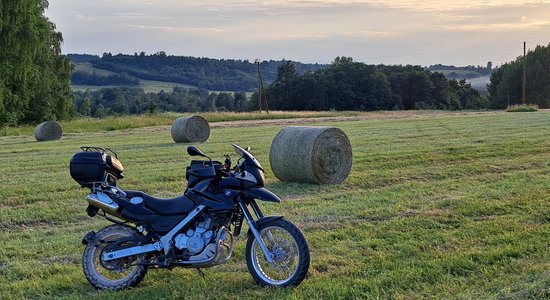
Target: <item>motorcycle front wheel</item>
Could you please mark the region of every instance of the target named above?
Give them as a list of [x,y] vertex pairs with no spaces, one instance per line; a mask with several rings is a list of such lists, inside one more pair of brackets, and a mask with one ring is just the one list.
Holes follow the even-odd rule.
[[268,262],[258,242],[254,236],[250,235],[247,242],[246,251],[246,260],[249,271],[256,282],[263,286],[296,286],[302,282],[306,276],[309,268],[310,258],[308,244],[302,232],[292,223],[284,219],[279,219],[266,223],[257,228],[273,259],[272,263]]
[[88,243],[84,251],[82,261],[84,274],[91,285],[97,289],[107,289],[116,290],[136,286],[143,278],[147,271],[147,267],[138,263],[142,260],[142,255],[133,256],[110,261],[103,261],[101,257],[103,252],[109,250],[109,247],[131,246],[135,240],[139,240],[141,235],[138,231],[131,227],[122,225],[113,225],[100,229],[95,235],[94,240]]

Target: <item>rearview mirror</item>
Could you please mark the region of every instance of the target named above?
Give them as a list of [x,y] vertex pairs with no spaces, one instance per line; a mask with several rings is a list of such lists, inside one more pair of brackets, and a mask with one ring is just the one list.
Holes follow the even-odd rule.
[[188,146],[187,149],[187,153],[191,156],[200,156],[208,158],[203,152],[194,146]]

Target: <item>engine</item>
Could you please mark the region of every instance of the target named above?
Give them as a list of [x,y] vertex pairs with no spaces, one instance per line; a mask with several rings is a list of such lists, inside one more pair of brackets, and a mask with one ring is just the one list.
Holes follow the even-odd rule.
[[211,241],[214,235],[213,231],[211,230],[212,218],[207,217],[197,223],[194,229],[192,228],[188,229],[186,233],[178,234],[175,238],[175,245],[179,250],[187,249],[190,254],[197,254],[203,251],[203,250]]

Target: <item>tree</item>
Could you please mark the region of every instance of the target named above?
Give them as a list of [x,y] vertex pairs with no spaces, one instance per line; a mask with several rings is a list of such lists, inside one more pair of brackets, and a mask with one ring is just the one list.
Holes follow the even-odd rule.
[[79,113],[83,116],[87,116],[87,117],[91,116],[91,100],[88,93],[85,97],[80,108]]
[[432,98],[428,103],[429,108],[438,109],[445,109],[450,106],[451,100],[451,91],[450,87],[449,82],[442,73],[436,72],[430,74],[430,79],[432,83],[432,92],[431,90]]
[[112,105],[112,107],[113,111],[119,114],[128,114],[129,110],[128,102],[125,96],[121,94],[118,94],[115,99]]
[[236,111],[245,111],[247,103],[245,102],[247,101],[246,97],[246,93],[242,92],[234,92],[233,96],[234,98],[234,106]]
[[392,95],[391,86],[388,80],[386,75],[381,72],[377,71],[370,76],[369,77],[370,88],[369,93],[369,100],[365,104],[365,109],[368,110],[388,109],[392,109],[394,107],[390,101]]
[[[273,107],[288,107],[293,106],[290,104],[291,98],[292,86],[298,75],[296,71],[295,66],[292,62],[288,61],[287,62],[278,67],[277,75],[276,79],[272,85],[272,88],[276,90],[275,93],[269,94],[271,102]],[[271,98],[272,94],[277,95],[274,99],[272,96]]]
[[107,116],[109,112],[101,103],[97,108],[95,112],[95,116],[99,118],[102,118]]
[[426,72],[419,71],[415,71],[408,74],[407,79],[405,85],[405,92],[402,96],[405,109],[411,109],[415,108],[415,103],[418,102],[432,103],[432,93],[433,85]]
[[150,103],[149,101],[148,110],[149,114],[156,114],[158,112],[158,108],[157,104],[152,101]]
[[220,93],[216,96],[215,103],[215,104],[218,110],[225,111],[234,111],[235,109],[235,100],[232,94],[228,93]]
[[0,63],[0,125],[17,125],[21,123],[27,123],[38,122],[50,119],[66,119],[74,115],[73,95],[70,86],[70,78],[73,67],[68,59],[61,54],[62,35],[55,30],[55,25],[44,16],[44,12],[48,5],[47,1],[21,0],[17,1],[0,1]]

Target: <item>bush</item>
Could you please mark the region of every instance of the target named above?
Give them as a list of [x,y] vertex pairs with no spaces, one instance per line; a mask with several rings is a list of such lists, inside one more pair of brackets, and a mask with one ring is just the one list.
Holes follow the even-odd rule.
[[538,111],[538,107],[539,108],[537,104],[522,104],[520,105],[512,105],[507,107],[506,112],[533,112]]

